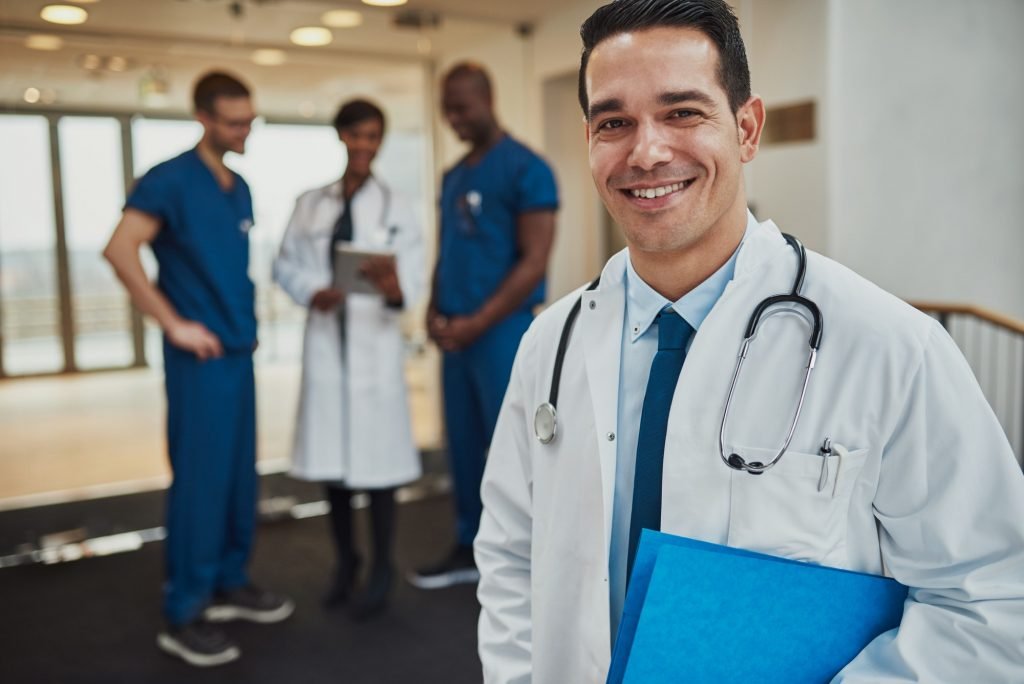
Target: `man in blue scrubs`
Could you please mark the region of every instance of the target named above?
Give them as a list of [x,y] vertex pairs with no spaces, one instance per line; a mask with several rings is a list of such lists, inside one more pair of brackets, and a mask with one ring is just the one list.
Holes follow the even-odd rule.
[[487,452],[520,340],[533,319],[533,309],[544,301],[546,268],[553,240],[558,199],[554,175],[546,162],[499,127],[494,112],[490,78],[479,65],[465,63],[454,66],[444,77],[442,105],[446,119],[460,139],[472,145],[467,155],[445,174],[442,187],[440,245],[427,321],[429,335],[443,350],[443,383],[446,425],[457,517],[457,544],[439,564],[416,571],[409,580],[421,588],[437,588],[478,579],[472,548],[481,516],[480,487]]
[[[253,225],[252,202],[247,183],[222,162],[225,152],[243,153],[254,116],[248,89],[233,76],[214,72],[201,77],[194,90],[195,115],[205,131],[197,147],[154,167],[139,180],[127,200],[124,213],[104,253],[140,310],[154,318],[163,329],[167,406],[168,448],[173,475],[167,503],[166,577],[163,611],[167,626],[158,636],[158,647],[196,666],[220,665],[240,657],[240,650],[212,623],[235,619],[266,623],[285,619],[294,611],[292,602],[252,586],[246,570],[255,526],[258,482],[255,467],[255,395],[252,356],[256,343],[254,287],[248,276],[248,232]],[[143,244],[150,244],[160,267],[157,284],[149,282],[138,255]]]

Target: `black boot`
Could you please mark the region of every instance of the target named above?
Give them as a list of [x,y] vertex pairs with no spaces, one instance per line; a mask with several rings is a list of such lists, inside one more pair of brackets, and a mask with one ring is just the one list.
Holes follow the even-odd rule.
[[344,487],[327,485],[326,492],[330,506],[330,523],[337,554],[337,567],[333,580],[323,600],[324,606],[328,608],[335,608],[347,602],[353,589],[358,573],[359,559],[354,550],[352,525],[351,491]]
[[365,589],[353,598],[351,612],[353,619],[361,621],[368,619],[382,612],[386,607],[394,578],[391,551],[395,512],[394,489],[369,490],[371,520],[374,555],[372,570]]

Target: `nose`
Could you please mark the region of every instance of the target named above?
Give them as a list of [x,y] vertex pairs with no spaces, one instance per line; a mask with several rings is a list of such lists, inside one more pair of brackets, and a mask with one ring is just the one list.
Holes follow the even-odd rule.
[[634,144],[627,161],[632,167],[648,171],[670,162],[672,158],[672,151],[665,133],[660,126],[650,122],[641,122],[637,124]]

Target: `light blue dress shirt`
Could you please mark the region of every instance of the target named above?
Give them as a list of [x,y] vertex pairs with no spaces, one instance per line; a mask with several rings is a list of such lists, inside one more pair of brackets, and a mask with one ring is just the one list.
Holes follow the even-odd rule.
[[[738,247],[728,261],[707,279],[676,302],[671,302],[651,288],[635,271],[630,260],[626,259],[625,300],[621,349],[618,401],[616,465],[609,561],[611,638],[614,645],[624,604],[627,578],[626,570],[636,456],[642,408],[650,370],[658,344],[658,333],[652,324],[663,309],[670,306],[697,332],[733,277],[738,251]],[[758,222],[749,211],[745,237]]]

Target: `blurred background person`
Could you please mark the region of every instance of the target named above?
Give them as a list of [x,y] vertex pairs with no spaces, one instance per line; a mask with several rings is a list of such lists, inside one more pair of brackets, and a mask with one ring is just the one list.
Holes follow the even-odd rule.
[[[413,439],[404,368],[404,342],[399,323],[401,313],[421,296],[423,285],[422,233],[408,202],[371,173],[371,165],[382,143],[386,120],[380,108],[367,100],[355,99],[343,104],[333,122],[347,153],[347,164],[340,180],[299,197],[274,264],[274,278],[297,303],[309,307],[304,341],[301,395],[294,444],[292,474],[301,479],[324,482],[331,509],[331,526],[337,551],[337,568],[324,604],[337,608],[350,598],[361,562],[353,547],[352,490],[366,490],[369,497],[373,555],[366,587],[352,598],[351,613],[357,619],[370,617],[385,607],[394,576],[392,552],[395,510],[394,489],[421,476],[420,458]],[[332,284],[335,245],[349,242],[354,248],[391,251],[395,256],[374,257],[364,263],[363,272],[378,291],[377,295],[342,292]]]
[[[167,628],[158,635],[158,647],[196,666],[212,666],[238,659],[240,650],[212,622],[239,619],[267,623],[286,619],[294,611],[292,602],[251,585],[246,569],[254,536],[257,497],[255,395],[252,355],[257,343],[253,285],[248,276],[248,234],[253,225],[252,200],[246,181],[223,163],[226,152],[242,154],[255,117],[248,88],[230,74],[211,72],[198,79],[193,96],[195,115],[204,130],[198,146],[154,167],[139,180],[125,202],[124,212],[104,252],[138,309],[154,318],[163,329],[168,443],[173,479],[168,494],[164,615]],[[160,267],[156,286],[145,275],[139,249],[149,243]]]
[[478,579],[472,548],[481,516],[480,488],[486,455],[520,340],[533,319],[533,309],[545,299],[545,277],[554,236],[558,195],[553,172],[545,161],[502,129],[495,116],[491,80],[482,67],[471,63],[458,63],[444,76],[442,109],[446,119],[460,140],[471,144],[469,152],[444,175],[441,198],[440,243],[427,319],[428,334],[444,351],[442,372],[445,416],[457,520],[456,546],[438,564],[418,570],[409,580],[422,589],[438,588]]

